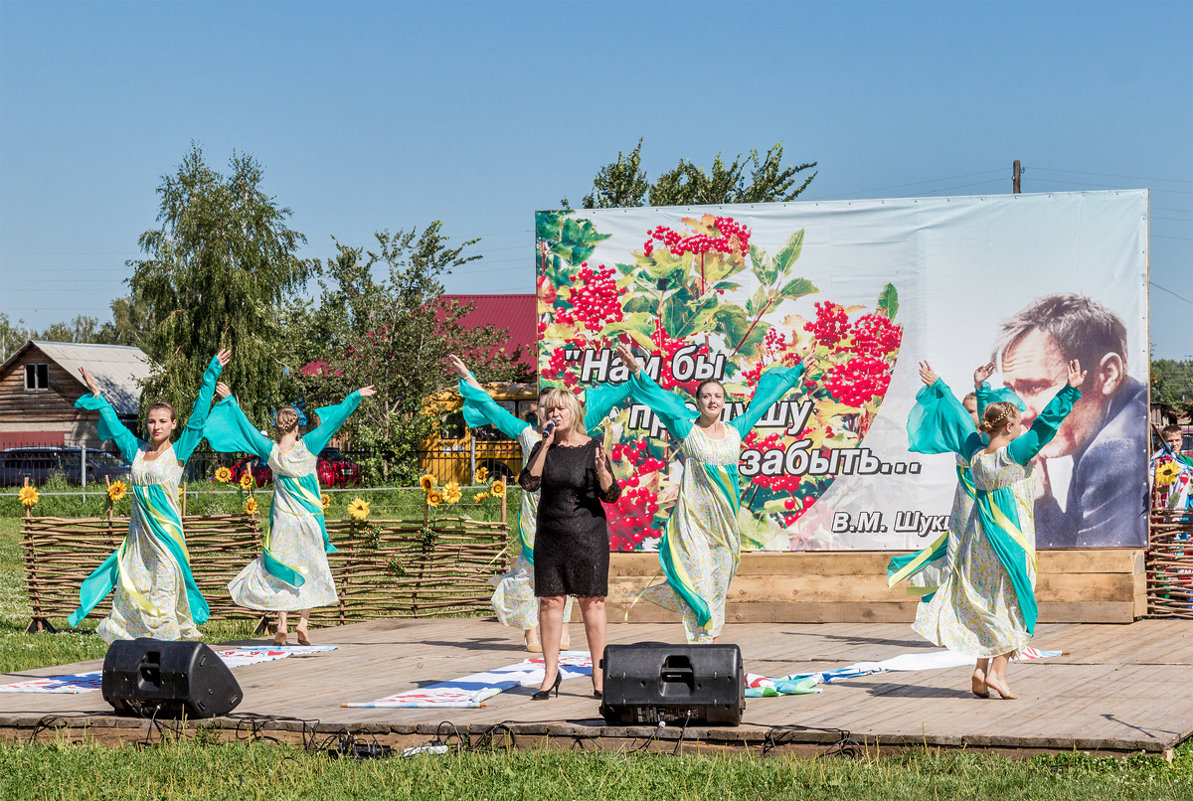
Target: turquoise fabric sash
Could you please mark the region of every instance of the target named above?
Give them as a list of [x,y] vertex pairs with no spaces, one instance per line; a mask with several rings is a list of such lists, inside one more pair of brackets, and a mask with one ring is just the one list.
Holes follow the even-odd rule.
[[[327,530],[317,476],[312,474],[296,478],[274,473],[275,494],[315,518],[321,531],[325,553],[335,553],[338,549],[331,544]],[[272,556],[270,548],[270,541],[274,529],[276,517],[280,504],[276,501],[271,506],[270,534],[266,539],[263,550],[263,561],[267,572],[286,583],[299,588],[305,584],[305,579],[300,572]]]
[[[694,611],[699,626],[705,626],[711,619],[711,613],[707,600],[700,596],[677,551],[672,547],[671,536],[673,529],[678,525],[677,516],[673,509],[665,527],[659,550],[660,565],[668,583],[676,593]],[[740,508],[740,497],[738,493],[738,474],[736,465],[718,465],[702,464],[711,484],[721,491],[728,502],[735,521]],[[735,560],[741,558],[735,553]]]
[[[134,498],[143,520],[148,529],[165,547],[174,560],[183,578],[192,617],[196,624],[203,624],[208,620],[210,613],[209,606],[197,587],[191,570],[179,512],[169,500],[162,485],[141,486],[133,484]],[[119,561],[126,544],[122,543],[121,547],[104,561],[83,583],[80,589],[80,606],[67,618],[70,626],[77,626],[114,588],[121,579]],[[130,584],[126,588],[137,604],[151,613],[162,614]]]

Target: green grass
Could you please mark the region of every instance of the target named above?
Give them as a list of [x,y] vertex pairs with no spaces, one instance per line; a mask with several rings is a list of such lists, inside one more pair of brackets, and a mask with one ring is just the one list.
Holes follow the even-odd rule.
[[261,744],[206,744],[184,741],[143,748],[61,744],[0,746],[0,798],[84,801],[91,799],[189,799],[220,800],[439,798],[498,799],[713,799],[847,799],[861,801],[869,799],[975,799],[1072,801],[1193,798],[1193,753],[1184,749],[1172,765],[1157,757],[1093,758],[1075,754],[1014,760],[978,752],[915,751],[888,758],[845,759],[733,754],[689,755],[590,753],[535,749],[363,761],[334,759],[293,746]]

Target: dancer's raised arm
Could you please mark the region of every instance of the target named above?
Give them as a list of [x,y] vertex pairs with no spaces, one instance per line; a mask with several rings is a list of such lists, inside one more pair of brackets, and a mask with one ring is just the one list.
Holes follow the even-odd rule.
[[324,449],[329,441],[342,426],[359,405],[362,399],[376,394],[375,388],[371,385],[359,389],[348,395],[346,399],[338,405],[318,408],[314,411],[320,423],[315,427],[302,436],[310,453],[317,454]]
[[742,414],[729,421],[728,425],[734,427],[743,438],[758,422],[774,404],[799,382],[805,371],[803,362],[791,367],[773,366],[764,372],[760,377],[749,405]]
[[268,460],[274,444],[272,440],[260,432],[247,418],[240,407],[236,398],[232,396],[226,384],[219,382],[216,387],[216,393],[221,399],[210,412],[204,432],[207,439],[213,450],[224,453],[235,453],[242,452],[252,454],[264,462]]
[[230,349],[221,349],[211,360],[204,373],[198,395],[182,432],[174,446],[175,456],[182,462],[186,462],[204,436],[204,431],[215,393],[216,384],[224,366],[230,361],[231,353]]
[[683,399],[678,395],[663,389],[643,370],[641,364],[626,345],[618,344],[616,351],[623,363],[631,373],[631,379],[626,383],[630,385],[630,398],[649,407],[677,440],[682,441],[691,433],[694,421],[698,416],[697,412],[688,408]]
[[1058,429],[1072,409],[1073,405],[1081,396],[1079,388],[1085,380],[1086,371],[1081,370],[1079,360],[1072,360],[1068,366],[1067,382],[1037,417],[1029,430],[1014,440],[1008,447],[1007,452],[1011,459],[1021,465],[1027,465],[1045,445],[1052,440]]
[[946,453],[969,454],[984,444],[974,425],[970,414],[956,398],[948,386],[931,367],[929,363],[925,361],[920,363],[920,376],[925,384],[915,395],[916,403],[909,415],[907,426],[909,451],[928,454]]
[[459,376],[458,389],[463,399],[462,412],[466,423],[471,429],[490,424],[503,434],[512,439],[518,439],[527,428],[532,428],[533,424],[520,419],[496,402],[484,389],[471,372],[458,356],[453,354],[448,357],[449,364],[454,372]]
[[100,418],[97,428],[100,439],[114,441],[124,458],[131,463],[134,459],[143,442],[121,422],[115,410],[103,396],[93,377],[85,367],[80,366],[79,371],[92,394],[81,396],[75,403],[75,408],[98,411]]

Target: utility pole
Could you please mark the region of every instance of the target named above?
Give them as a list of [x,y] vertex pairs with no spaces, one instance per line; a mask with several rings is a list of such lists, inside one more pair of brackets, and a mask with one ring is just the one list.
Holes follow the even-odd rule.
[[1013,163],[1013,193],[1017,194],[1021,193],[1021,162],[1017,158]]

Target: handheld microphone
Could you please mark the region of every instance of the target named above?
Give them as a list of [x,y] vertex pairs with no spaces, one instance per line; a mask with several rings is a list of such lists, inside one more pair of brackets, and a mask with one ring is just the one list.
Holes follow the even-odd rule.
[[544,427],[542,434],[543,439],[545,439],[551,435],[555,428],[554,422],[548,421]]

